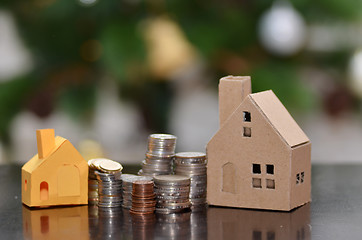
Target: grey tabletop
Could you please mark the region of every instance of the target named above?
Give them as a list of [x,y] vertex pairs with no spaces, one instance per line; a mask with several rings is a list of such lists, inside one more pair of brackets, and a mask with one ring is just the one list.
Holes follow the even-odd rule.
[[20,187],[20,166],[0,166],[0,222],[0,239],[245,239],[258,240],[291,239],[295,240],[310,239],[360,239],[362,235],[362,165],[313,165],[312,170],[312,203],[305,205],[290,212],[281,212],[228,208],[210,207],[203,211],[166,215],[156,215],[152,218],[134,218],[126,210],[116,209],[101,211],[94,207],[83,206],[73,207],[62,207],[36,210],[32,210],[22,205]]

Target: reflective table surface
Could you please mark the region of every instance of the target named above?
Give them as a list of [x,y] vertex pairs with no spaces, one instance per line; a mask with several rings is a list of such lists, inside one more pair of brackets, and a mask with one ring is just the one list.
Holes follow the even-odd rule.
[[20,187],[20,166],[0,166],[0,222],[0,239],[142,239],[239,239],[262,240],[289,239],[293,240],[316,239],[360,239],[362,235],[362,165],[314,165],[312,176],[312,203],[305,205],[290,212],[266,211],[216,207],[210,207],[202,211],[165,215],[154,215],[149,218],[144,218],[130,215],[128,211],[123,209],[100,209],[90,206],[62,207],[32,210],[22,205]]

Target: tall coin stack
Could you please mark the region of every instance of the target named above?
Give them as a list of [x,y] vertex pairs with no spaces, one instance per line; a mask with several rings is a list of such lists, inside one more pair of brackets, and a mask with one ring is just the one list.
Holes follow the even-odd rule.
[[174,162],[175,168],[175,174],[179,175],[183,175],[189,177],[191,181],[190,188],[190,195],[189,195],[193,210],[202,207],[206,206],[206,196],[207,190],[206,192],[207,182],[207,167],[206,169],[207,162],[205,153],[197,152],[182,152],[176,154]]
[[154,213],[155,209],[156,202],[155,200],[154,185],[153,181],[149,181],[142,180],[133,182],[132,199],[132,207],[130,211],[131,214],[140,215],[150,214]]
[[88,167],[89,171],[88,178],[88,202],[90,205],[94,205],[98,204],[99,197],[98,194],[98,182],[97,178],[95,174],[96,168],[93,164],[93,162],[97,159],[92,159],[88,161]]
[[122,184],[121,179],[122,171],[123,166],[119,163],[108,159],[103,159],[97,163],[96,161],[97,171],[94,172],[97,177],[98,181],[98,190],[99,198],[98,207],[117,207],[121,206],[122,202]]
[[131,209],[132,205],[132,198],[133,182],[137,181],[138,180],[142,180],[151,181],[152,179],[152,177],[144,176],[139,176],[131,174],[122,174],[121,178],[122,180],[122,196],[123,198],[122,207],[127,209]]
[[149,176],[164,175],[172,174],[172,163],[175,155],[175,151],[176,141],[177,137],[173,135],[167,134],[151,134],[148,138],[148,149],[145,160],[142,163],[142,168],[139,172],[139,175],[145,175]]
[[175,175],[160,175],[154,177],[155,190],[156,196],[156,212],[168,214],[169,213],[183,212],[189,210],[191,205],[189,200],[190,186],[190,178],[185,176]]

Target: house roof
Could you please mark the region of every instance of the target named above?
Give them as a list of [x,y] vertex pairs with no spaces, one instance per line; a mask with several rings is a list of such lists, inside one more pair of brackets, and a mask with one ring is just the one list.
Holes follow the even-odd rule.
[[304,143],[309,142],[309,139],[292,117],[284,106],[273,92],[272,90],[251,94],[249,95],[252,101],[259,107],[262,112],[270,122],[274,128],[286,142],[289,146],[293,147]]
[[31,172],[33,171],[44,162],[48,159],[49,155],[50,157],[55,151],[61,147],[61,145],[67,141],[67,139],[57,136],[55,139],[55,146],[53,150],[48,154],[48,157],[42,159],[39,159],[38,154],[37,154],[23,166],[23,169],[29,172]]

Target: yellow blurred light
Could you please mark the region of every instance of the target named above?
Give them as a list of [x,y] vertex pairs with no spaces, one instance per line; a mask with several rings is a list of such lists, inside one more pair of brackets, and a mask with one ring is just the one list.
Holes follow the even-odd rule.
[[102,146],[97,142],[93,140],[87,139],[85,139],[79,143],[78,148],[79,151],[84,158],[84,159],[89,160],[95,158],[103,158],[105,157],[103,151]]
[[185,67],[195,60],[197,55],[194,48],[187,40],[180,27],[175,22],[168,18],[164,17],[159,17],[159,18],[148,20],[143,30],[144,35],[148,51],[148,64],[152,75],[156,77],[164,79],[170,76],[176,71]]

